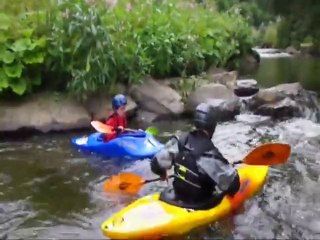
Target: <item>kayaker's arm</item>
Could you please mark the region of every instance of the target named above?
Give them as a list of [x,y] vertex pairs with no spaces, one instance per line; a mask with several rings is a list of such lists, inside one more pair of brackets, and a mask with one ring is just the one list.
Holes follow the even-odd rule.
[[211,157],[206,157],[202,156],[197,163],[200,169],[204,172],[211,178],[212,178],[219,188],[221,190],[227,194],[232,195],[237,192],[240,186],[239,177],[237,172],[235,168],[224,158],[220,152],[216,148],[216,150]]
[[152,172],[158,175],[162,176],[166,176],[166,170],[169,170],[173,165],[173,161],[177,155],[179,151],[178,148],[178,142],[177,138],[174,137],[167,142],[162,150],[161,150],[155,155],[151,161],[151,168]]

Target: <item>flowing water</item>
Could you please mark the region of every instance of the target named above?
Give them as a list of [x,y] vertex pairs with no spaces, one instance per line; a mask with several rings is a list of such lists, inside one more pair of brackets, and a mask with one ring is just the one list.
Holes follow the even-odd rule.
[[300,82],[305,89],[312,90],[320,92],[320,59],[307,56],[292,57],[285,53],[268,53],[269,49],[257,49],[257,50],[261,57],[261,61],[259,66],[253,69],[247,66],[243,66],[240,72],[243,78],[247,77],[252,78],[258,80],[260,86],[265,87],[271,87],[283,83],[287,83]]
[[[165,187],[165,183],[153,183],[145,186],[136,197],[103,193],[102,183],[95,183],[104,176],[109,176],[124,170],[132,171],[147,178],[154,177],[150,171],[148,161],[124,162],[116,162],[93,156],[85,156],[72,148],[70,141],[72,137],[84,134],[87,132],[39,135],[7,141],[0,141],[0,238],[19,239],[104,239],[100,229],[100,224],[112,214],[118,211],[137,198]],[[214,142],[225,156],[233,161],[240,159],[255,146],[266,141],[274,140],[289,143],[292,147],[292,154],[287,164],[270,168],[267,181],[262,192],[245,204],[238,214],[188,234],[185,238],[214,239],[299,239],[303,238],[314,239],[320,239],[320,190],[319,186],[320,162],[320,125],[304,119],[293,119],[275,122],[265,117],[241,114],[234,120],[219,125],[213,138]],[[178,122],[164,122],[156,124],[162,132],[188,129],[188,122],[180,121]]]

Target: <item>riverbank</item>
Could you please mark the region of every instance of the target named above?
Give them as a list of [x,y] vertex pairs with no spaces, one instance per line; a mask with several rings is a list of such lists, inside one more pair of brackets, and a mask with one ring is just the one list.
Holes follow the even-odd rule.
[[[229,72],[219,69],[213,69],[206,74],[198,77],[182,79],[182,78],[165,79],[158,80],[150,78],[145,79],[142,84],[135,84],[128,88],[123,87],[121,92],[128,96],[128,107],[127,114],[130,119],[145,125],[151,124],[155,121],[191,117],[196,106],[201,102],[208,102],[216,111],[220,122],[231,120],[241,113],[261,115],[276,119],[299,117],[320,121],[320,105],[314,92],[303,89],[300,83],[294,83],[282,84],[268,88],[259,88],[254,80],[239,79],[237,70]],[[8,133],[22,130],[33,130],[44,133],[52,131],[65,131],[91,128],[90,121],[95,120],[103,121],[111,109],[111,97],[101,93],[91,97],[81,102],[67,95],[48,93],[42,93],[26,98],[22,101],[9,102],[1,101],[0,106],[0,132]],[[235,93],[240,92],[250,92],[253,88],[253,95],[248,97],[238,97]]]

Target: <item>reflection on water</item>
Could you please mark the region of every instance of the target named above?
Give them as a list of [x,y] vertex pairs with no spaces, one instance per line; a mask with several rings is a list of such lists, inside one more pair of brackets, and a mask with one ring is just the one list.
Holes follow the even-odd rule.
[[304,88],[315,91],[320,92],[320,59],[304,56],[299,57],[293,57],[271,58],[262,58],[259,66],[254,68],[249,69],[245,66],[241,69],[240,73],[242,77],[240,78],[253,78],[257,80],[260,86],[265,87],[271,87],[283,83],[287,83],[300,82]]

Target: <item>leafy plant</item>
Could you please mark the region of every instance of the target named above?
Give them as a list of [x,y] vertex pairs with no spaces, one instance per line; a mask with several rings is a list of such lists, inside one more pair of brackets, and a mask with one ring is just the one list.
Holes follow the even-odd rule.
[[29,91],[31,91],[33,86],[39,86],[41,83],[41,72],[40,67],[44,60],[45,54],[44,48],[46,45],[46,40],[44,36],[40,38],[34,35],[34,30],[24,18],[15,18],[0,12],[0,92],[10,89],[16,94],[21,95]]
[[[10,14],[0,16],[0,41],[6,44],[1,49],[0,75],[2,80],[1,89],[11,89],[18,94],[23,94],[32,90],[34,86],[42,84],[53,90],[67,90],[81,97],[85,97],[102,89],[111,91],[117,83],[131,84],[141,81],[145,75],[149,74],[155,77],[185,76],[196,75],[202,72],[212,65],[224,67],[233,59],[247,52],[252,46],[251,30],[243,16],[235,11],[224,13],[217,12],[214,1],[199,4],[192,1],[172,0],[156,1],[152,0],[140,1],[126,0],[120,1],[114,6],[108,5],[105,0],[66,0],[62,1],[54,0],[39,0],[38,5],[36,0],[25,1],[17,0],[18,4],[10,6],[9,1],[5,0],[0,5],[5,7]],[[41,82],[41,74],[44,74],[45,82]]]

